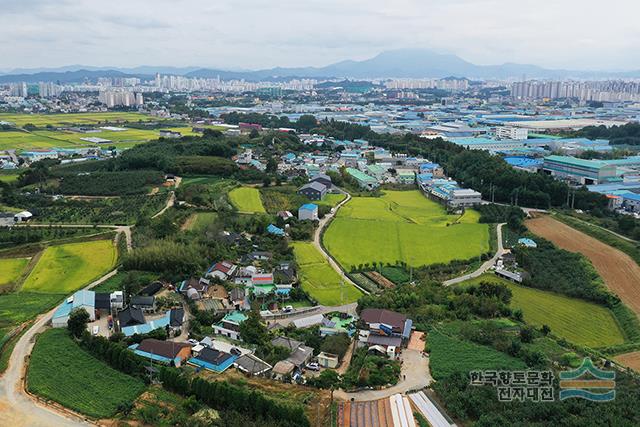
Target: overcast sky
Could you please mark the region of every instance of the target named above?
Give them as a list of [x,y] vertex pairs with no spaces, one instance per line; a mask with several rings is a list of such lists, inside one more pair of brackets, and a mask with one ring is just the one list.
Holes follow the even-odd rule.
[[0,70],[27,67],[52,67],[75,64],[102,66],[166,65],[256,69],[277,66],[320,66],[346,59],[365,59],[385,50],[397,48],[427,48],[454,54],[477,64],[498,64],[506,62],[530,63],[552,68],[613,70],[640,69],[640,0],[250,0],[0,0]]

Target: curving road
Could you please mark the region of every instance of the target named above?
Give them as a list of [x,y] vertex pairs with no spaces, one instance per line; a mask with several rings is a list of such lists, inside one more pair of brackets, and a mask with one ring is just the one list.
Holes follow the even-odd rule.
[[[73,427],[92,425],[88,420],[75,416],[70,413],[61,414],[50,407],[42,405],[29,397],[23,387],[23,379],[26,374],[27,360],[34,346],[36,335],[43,330],[51,319],[57,307],[38,317],[34,324],[22,335],[16,344],[9,360],[8,368],[0,379],[0,424],[15,427],[48,427],[52,426]],[[118,273],[117,268],[88,285],[83,289],[91,289]]]
[[502,227],[507,223],[500,223],[497,227],[497,238],[498,248],[494,256],[489,260],[483,263],[480,268],[471,273],[451,279],[443,282],[443,286],[448,286],[462,282],[479,276],[483,274],[491,268],[496,262],[501,255],[503,255],[504,251],[502,233]]
[[328,225],[330,221],[337,213],[339,209],[351,199],[351,195],[344,190],[338,189],[341,193],[346,194],[346,198],[337,205],[333,210],[333,211],[325,215],[319,222],[319,224],[315,231],[313,239],[313,244],[328,262],[332,268],[336,271],[345,282],[352,285],[357,288],[365,294],[369,294],[370,292],[364,289],[350,279],[339,264],[326,252],[321,242],[322,230]]

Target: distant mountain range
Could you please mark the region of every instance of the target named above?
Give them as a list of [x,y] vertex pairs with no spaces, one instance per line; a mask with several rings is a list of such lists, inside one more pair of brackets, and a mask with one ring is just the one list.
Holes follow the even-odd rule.
[[323,67],[275,68],[251,71],[239,71],[192,67],[143,66],[132,68],[71,66],[51,69],[26,69],[12,70],[0,76],[0,83],[23,81],[31,83],[42,81],[59,81],[63,83],[79,82],[86,79],[94,80],[100,77],[137,77],[150,79],[155,73],[181,75],[188,77],[211,78],[257,80],[281,80],[295,78],[442,78],[452,76],[483,79],[536,78],[553,79],[576,78],[640,78],[640,70],[623,72],[601,71],[557,70],[543,68],[535,65],[508,63],[500,65],[476,65],[451,54],[443,54],[423,49],[402,49],[383,52],[372,58],[361,61],[346,60]]

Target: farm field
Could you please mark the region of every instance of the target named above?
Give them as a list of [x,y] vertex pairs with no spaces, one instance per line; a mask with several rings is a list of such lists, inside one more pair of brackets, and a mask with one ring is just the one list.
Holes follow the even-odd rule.
[[111,240],[92,241],[66,244],[47,247],[39,261],[26,279],[22,287],[23,291],[50,293],[70,293],[78,289],[107,272],[114,266],[116,259],[116,250]]
[[20,276],[23,272],[29,261],[29,258],[0,258],[0,272],[3,272],[0,275],[0,287],[10,284],[14,283]]
[[306,292],[319,303],[323,305],[341,305],[355,302],[362,295],[361,291],[346,282],[341,286],[341,278],[338,274],[329,264],[319,251],[314,247],[312,243],[304,242],[295,242],[292,244],[296,261],[299,267],[299,274],[302,288]]
[[417,191],[386,191],[382,197],[354,197],[338,211],[337,215],[326,231],[323,238],[324,245],[341,264],[347,270],[360,264],[378,262],[395,264],[400,261],[412,266],[419,266],[436,263],[446,263],[456,259],[467,259],[479,256],[489,250],[489,225],[477,223],[479,215],[469,209],[458,222],[458,216],[448,215],[442,206],[426,198]]
[[144,383],[140,380],[119,372],[82,350],[68,335],[66,329],[51,329],[41,334],[36,343],[30,361],[27,376],[27,388],[31,392],[59,403],[66,407],[94,418],[107,418],[113,416],[121,404],[134,401],[145,389]]
[[0,172],[0,182],[10,183],[18,180],[19,175],[19,171],[15,170],[17,171],[11,172]]
[[608,288],[618,296],[636,315],[640,315],[640,266],[628,255],[553,218],[548,216],[541,216],[524,222],[530,231],[550,241],[559,247],[568,251],[581,253],[590,260]]
[[61,126],[62,125],[84,125],[104,123],[117,123],[147,121],[156,120],[156,118],[144,114],[128,112],[106,112],[104,113],[80,113],[58,114],[14,114],[0,113],[0,121],[5,121],[13,123],[17,126],[21,127],[27,124],[32,124],[39,127],[43,127],[47,125]]
[[0,295],[0,328],[9,328],[20,324],[52,308],[64,298],[65,294],[49,294],[22,292],[4,294]]
[[208,225],[209,225],[216,221],[217,215],[215,212],[197,212],[188,219],[185,224],[185,229],[193,231],[202,231],[206,229]]
[[441,332],[434,330],[427,335],[427,347],[430,354],[430,367],[434,380],[442,379],[455,372],[461,372],[467,375],[472,370],[521,370],[526,368],[524,362],[487,346],[480,345],[448,336]]
[[231,202],[240,212],[249,213],[267,213],[262,203],[259,190],[251,187],[238,187],[229,192],[229,197]]
[[322,200],[318,201],[313,201],[310,203],[314,203],[318,205],[324,205],[332,207],[336,206],[346,198],[346,195],[342,194],[335,194],[329,193],[331,194],[326,194],[324,198]]
[[617,355],[613,359],[617,362],[624,366],[628,367],[636,371],[636,372],[640,372],[640,350],[635,352],[628,353]]
[[573,343],[594,348],[622,344],[624,340],[624,336],[611,311],[607,308],[597,304],[547,291],[521,286],[500,278],[492,274],[486,274],[460,284],[461,287],[482,282],[500,283],[506,285],[512,292],[511,308],[522,309],[525,322],[536,326],[549,325],[552,333]]

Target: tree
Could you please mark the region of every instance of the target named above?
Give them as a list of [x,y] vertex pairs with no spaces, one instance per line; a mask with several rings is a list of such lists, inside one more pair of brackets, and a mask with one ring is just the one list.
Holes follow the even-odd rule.
[[90,319],[89,313],[83,308],[78,308],[71,311],[67,324],[67,328],[74,337],[80,338],[85,330]]
[[523,343],[531,343],[533,340],[534,336],[534,332],[532,328],[527,326],[527,327],[522,328],[520,331],[520,338]]
[[252,309],[248,314],[248,318],[240,324],[239,329],[241,338],[246,342],[250,344],[262,345],[268,341],[268,331],[266,327],[262,322],[261,318],[258,312]]
[[541,332],[546,336],[547,335],[551,332],[551,328],[548,325],[544,324],[543,324],[541,328]]

